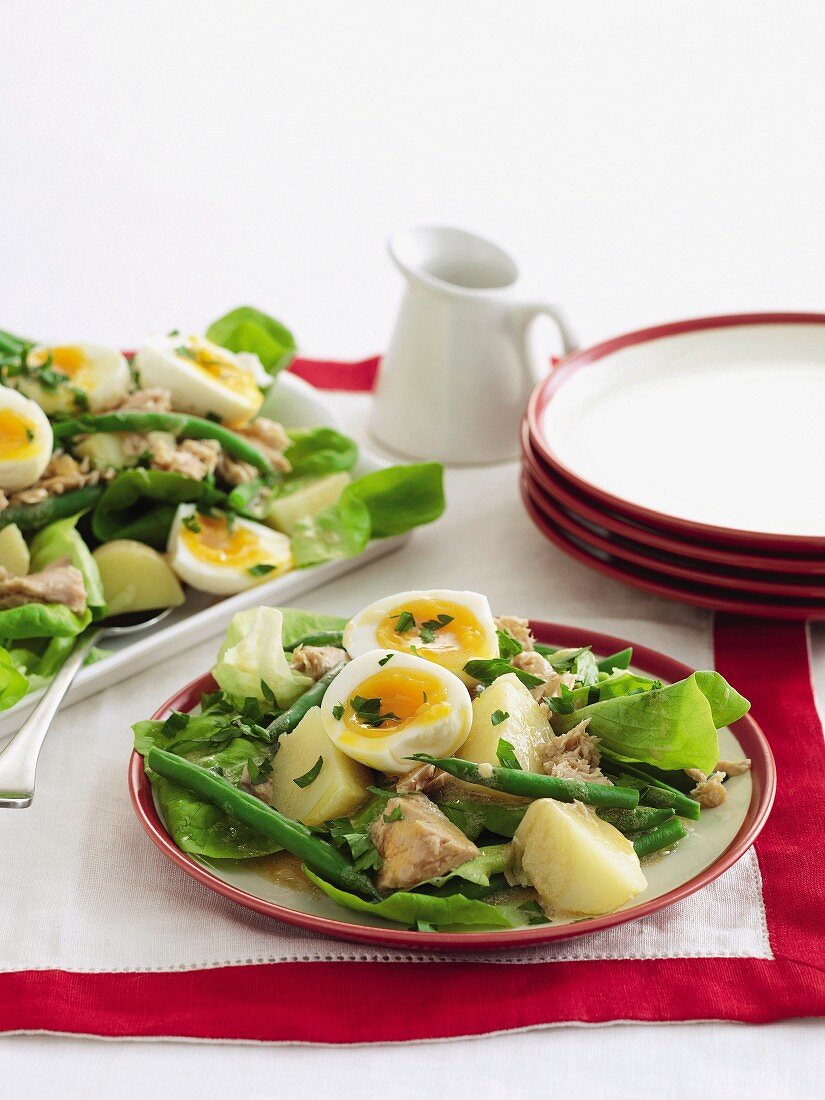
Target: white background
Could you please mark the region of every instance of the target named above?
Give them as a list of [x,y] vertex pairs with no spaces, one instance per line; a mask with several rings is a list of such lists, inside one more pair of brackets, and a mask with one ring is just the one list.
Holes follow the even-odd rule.
[[[825,308],[825,184],[820,130],[825,102],[825,10],[819,3],[723,0],[538,3],[477,0],[372,0],[276,2],[61,2],[0,0],[0,326],[45,339],[101,338],[129,346],[151,329],[198,328],[237,303],[257,303],[290,324],[306,354],[359,357],[383,348],[401,289],[382,249],[389,230],[422,220],[456,223],[487,233],[514,250],[532,292],[560,300],[586,343],[626,329],[695,314],[744,310]],[[24,1095],[86,1096],[93,1081],[101,1095],[170,1095],[186,1086],[202,1095],[392,1094],[409,1096],[440,1080],[457,1094],[525,1093],[530,1083],[585,1088],[593,1098],[626,1093],[679,1096],[724,1088],[726,1095],[812,1094],[822,1058],[818,1025],[786,1024],[760,1030],[718,1025],[557,1031],[424,1048],[335,1051],[111,1044],[38,1038],[6,1039],[0,1046],[3,1085]]]

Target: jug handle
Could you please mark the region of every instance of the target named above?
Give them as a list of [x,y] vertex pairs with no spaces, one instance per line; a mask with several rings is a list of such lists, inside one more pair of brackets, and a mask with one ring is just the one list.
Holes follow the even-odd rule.
[[547,316],[555,322],[560,334],[563,356],[567,356],[578,349],[578,341],[564,312],[558,305],[539,302],[519,304],[513,307],[510,312],[510,319],[521,345],[522,357],[528,374],[538,381],[547,373],[542,369],[534,367],[531,351],[528,340],[529,330],[534,320],[540,316]]

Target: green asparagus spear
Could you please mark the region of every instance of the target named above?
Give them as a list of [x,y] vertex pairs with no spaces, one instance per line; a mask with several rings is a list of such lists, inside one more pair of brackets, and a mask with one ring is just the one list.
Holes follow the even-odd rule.
[[673,818],[657,827],[652,831],[637,837],[633,842],[634,848],[638,857],[643,857],[675,844],[686,836],[687,832],[677,819]]
[[277,737],[292,731],[312,707],[320,704],[327,688],[343,667],[346,662],[341,662],[325,674],[269,725],[268,729]]
[[184,758],[154,747],[149,752],[146,761],[150,770],[196,794],[252,829],[278,842],[288,851],[302,860],[318,874],[346,889],[377,900],[380,896],[369,878],[355,869],[342,853],[302,824],[280,813],[254,796],[237,788],[222,777]]
[[639,794],[637,790],[593,783],[581,780],[565,779],[526,771],[481,765],[457,758],[442,759],[419,753],[409,758],[433,765],[464,781],[527,798],[552,798],[565,802],[579,801],[589,805],[633,808],[638,804]]
[[265,474],[272,471],[272,464],[262,453],[245,439],[222,425],[206,419],[179,413],[164,413],[140,411],[139,410],[85,415],[61,421],[53,425],[54,440],[64,440],[80,434],[99,432],[133,432],[166,431],[188,438],[217,440],[227,453],[237,459],[248,463]]

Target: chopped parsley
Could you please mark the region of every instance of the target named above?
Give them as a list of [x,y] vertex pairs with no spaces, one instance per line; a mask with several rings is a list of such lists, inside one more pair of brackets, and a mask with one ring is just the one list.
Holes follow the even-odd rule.
[[524,647],[505,629],[498,629],[496,632],[498,640],[500,657],[508,660],[522,652]]
[[392,712],[381,713],[381,697],[365,698],[357,694],[350,699],[350,705],[357,718],[362,724],[372,728],[377,728],[386,722],[393,721],[400,721],[399,717]]
[[35,433],[30,428],[26,427],[25,432],[28,442],[33,442],[35,437]]
[[183,526],[193,533],[200,533],[202,529],[201,525],[195,513],[188,515],[182,520]]
[[254,577],[264,576],[274,571],[277,567],[276,565],[268,563],[259,563],[247,569],[248,574]]
[[305,788],[311,785],[318,776],[323,766],[324,761],[323,756],[319,756],[316,762],[310,770],[292,781],[301,788]]
[[391,660],[394,655],[393,653],[388,653],[384,658],[379,659],[378,664],[383,667],[385,665]]
[[535,899],[522,904],[518,907],[518,911],[525,916],[528,925],[534,925],[551,923],[539,904]]
[[336,721],[340,721],[343,717],[345,708],[342,704],[335,704],[332,709],[332,714]]
[[400,805],[396,805],[390,813],[386,813],[381,816],[384,823],[390,823],[405,819]]
[[415,628],[416,624],[415,618],[409,611],[403,610],[396,618],[395,631],[399,634],[404,634]]
[[427,620],[422,623],[419,630],[421,641],[425,644],[431,644],[435,639],[435,632],[442,629],[454,621],[454,617],[442,613],[438,615],[436,619]]
[[497,757],[502,767],[512,770],[523,770],[515,752],[513,745],[505,739],[500,738],[498,744],[496,752]]
[[510,716],[508,712],[498,709],[491,714],[491,724],[494,728],[507,720]]

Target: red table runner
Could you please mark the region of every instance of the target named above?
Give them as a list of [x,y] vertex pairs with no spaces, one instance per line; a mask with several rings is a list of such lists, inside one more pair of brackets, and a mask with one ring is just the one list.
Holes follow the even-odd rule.
[[[778,768],[778,792],[773,812],[756,844],[772,958],[718,958],[612,959],[518,964],[411,962],[287,962],[156,973],[99,973],[56,971],[19,971],[0,975],[0,1031],[43,1030],[115,1037],[161,1037],[341,1043],[434,1039],[572,1022],[726,1020],[766,1022],[789,1017],[825,1014],[825,861],[821,858],[820,808],[825,802],[825,747],[811,682],[805,626],[719,615],[714,626],[716,668],[753,702],[752,711],[769,739]],[[372,388],[378,360],[347,364],[297,360],[294,371],[317,386],[354,391]]]

